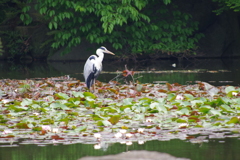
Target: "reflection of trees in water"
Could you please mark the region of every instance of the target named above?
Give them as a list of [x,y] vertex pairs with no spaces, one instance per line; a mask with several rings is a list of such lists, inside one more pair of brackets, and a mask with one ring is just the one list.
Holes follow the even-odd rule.
[[[139,75],[136,71],[134,77],[142,77],[138,79],[141,83],[152,83],[155,81],[167,81],[170,83],[191,84],[195,82],[196,80],[200,81],[204,81],[216,85],[212,81],[216,81],[216,83],[220,81],[224,81],[224,84],[217,84],[217,85],[239,85],[236,83],[239,82],[240,78],[239,70],[240,64],[238,59],[232,60],[230,61],[225,59],[224,64],[221,59],[195,59],[194,61],[188,60],[183,60],[180,65],[176,59],[174,60],[159,60],[151,61],[147,60],[136,63],[131,63],[107,61],[103,61],[103,73],[99,76],[99,80],[103,82],[108,82],[112,79],[117,75],[116,71],[122,72],[125,68],[126,63],[129,70],[150,72],[152,73],[139,73]],[[6,78],[15,79],[37,78],[52,77],[56,77],[66,75],[76,78],[81,81],[84,81],[82,73],[83,71],[84,62],[51,62],[35,61],[30,63],[24,62],[13,62],[1,61],[0,66],[0,79]],[[228,83],[228,81],[232,81],[235,83]],[[176,64],[176,67],[173,67],[173,64]],[[226,63],[228,65],[226,68]]]
[[46,77],[59,76],[63,75],[58,71],[49,65],[48,64],[47,62],[37,62],[29,63],[11,62],[1,62],[0,69],[1,76],[0,78],[20,79],[32,78],[39,77],[41,78]]

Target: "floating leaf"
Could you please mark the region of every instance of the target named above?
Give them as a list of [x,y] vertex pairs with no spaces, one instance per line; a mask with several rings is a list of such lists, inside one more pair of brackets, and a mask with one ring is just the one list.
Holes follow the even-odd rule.
[[32,104],[33,103],[32,99],[23,99],[23,101],[21,103],[22,106],[27,106]]
[[42,129],[42,127],[33,127],[32,130],[35,131],[41,131]]
[[52,103],[50,106],[50,108],[57,109],[63,109],[61,110],[69,109],[66,105],[59,103]]
[[58,93],[54,95],[56,97],[60,99],[69,99],[69,96],[65,93]]
[[123,101],[122,101],[124,105],[131,105],[133,100],[133,98],[125,98],[127,99],[123,99]]
[[167,99],[168,101],[172,101],[176,99],[176,94],[172,93],[170,93],[169,95],[168,93]]
[[233,108],[232,110],[228,105],[221,105],[220,107],[223,111],[228,112],[234,112]]
[[93,99],[97,98],[96,97],[93,93],[89,92],[85,92],[82,94],[86,97],[91,97]]
[[74,129],[76,130],[74,131],[79,132],[83,132],[87,130],[87,126],[81,126]]
[[230,121],[227,122],[227,124],[235,123],[233,124],[235,124],[240,122],[238,117],[232,117]]
[[72,92],[73,96],[83,98],[84,96],[83,92],[78,92],[74,91]]
[[16,126],[17,128],[22,129],[29,129],[28,124],[26,123],[17,123]]
[[225,90],[226,94],[227,94],[232,91],[235,91],[235,87],[231,86],[229,86],[225,88]]
[[111,117],[108,121],[113,125],[117,124],[119,121],[121,117],[120,115],[115,115],[111,116]]
[[183,119],[177,119],[176,122],[179,123],[187,123],[187,121]]

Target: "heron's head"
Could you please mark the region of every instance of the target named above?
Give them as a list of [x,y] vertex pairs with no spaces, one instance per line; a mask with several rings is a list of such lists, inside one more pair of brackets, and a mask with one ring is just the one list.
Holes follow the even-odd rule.
[[98,47],[97,52],[100,52],[108,54],[115,55],[115,54],[110,51],[106,49],[107,48],[103,46],[99,48]]

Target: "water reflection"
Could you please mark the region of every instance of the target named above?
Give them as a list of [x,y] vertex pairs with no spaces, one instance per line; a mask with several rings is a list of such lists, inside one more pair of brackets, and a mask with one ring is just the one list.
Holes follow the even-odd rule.
[[194,160],[204,160],[209,159],[224,160],[229,159],[233,160],[239,158],[240,154],[239,150],[240,142],[237,138],[227,138],[223,139],[209,139],[208,143],[200,141],[196,143],[193,143],[189,140],[184,140],[175,139],[167,141],[160,141],[158,140],[148,141],[141,145],[133,141],[131,145],[122,144],[118,143],[111,143],[107,144],[107,147],[100,149],[94,149],[94,144],[86,144],[76,143],[48,145],[44,146],[45,147],[34,145],[20,145],[20,147],[10,147],[0,148],[0,159],[3,160],[49,160],[47,159],[56,160],[76,160],[82,157],[87,156],[99,156],[112,154],[116,154],[128,151],[135,150],[142,150],[155,151],[167,153],[172,155],[176,157],[183,157],[188,158]]

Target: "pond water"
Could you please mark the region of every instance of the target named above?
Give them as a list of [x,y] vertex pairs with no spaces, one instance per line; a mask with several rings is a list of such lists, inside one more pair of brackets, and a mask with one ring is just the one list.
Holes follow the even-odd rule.
[[[142,83],[169,83],[192,84],[198,81],[202,81],[207,82],[213,85],[231,85],[238,86],[240,82],[240,66],[239,59],[195,59],[178,61],[176,58],[172,60],[142,61],[136,63],[132,62],[117,62],[103,61],[103,71],[98,80],[105,82],[107,82],[111,80],[121,73],[121,71],[125,70],[125,64],[129,70],[135,71],[134,78]],[[18,63],[8,62],[2,61],[0,64],[0,78],[5,79],[9,78],[14,79],[38,78],[51,77],[68,75],[77,79],[84,81],[82,73],[85,62],[48,62]]]
[[167,141],[152,140],[140,145],[136,142],[133,142],[132,145],[129,145],[117,143],[112,143],[106,144],[103,149],[94,149],[94,144],[85,144],[77,143],[40,145],[33,145],[31,144],[12,147],[0,147],[0,159],[3,160],[76,160],[86,156],[100,156],[112,154],[116,154],[129,151],[136,150],[141,150],[156,151],[170,154],[176,157],[182,157],[187,158],[193,160],[235,160],[239,159],[240,155],[239,148],[240,150],[240,142],[239,138],[227,138],[223,139],[211,139],[204,142],[195,142],[188,140],[183,140],[175,139]]
[[[93,149],[96,143],[86,144],[78,142],[58,143],[24,144],[20,142],[14,143],[11,146],[11,139],[9,142],[1,140],[0,147],[0,159],[3,160],[60,160],[76,160],[85,156],[97,156],[113,154],[134,150],[143,150],[156,151],[168,153],[176,157],[183,157],[195,160],[204,160],[208,159],[215,160],[237,160],[240,155],[240,143],[239,136],[235,137],[221,138],[209,138],[198,141],[194,141],[190,139],[173,139],[164,141],[162,140],[154,140],[148,141],[143,144],[139,144],[138,142],[134,142],[130,145],[115,143],[109,143],[100,149]],[[115,77],[123,71],[126,65],[129,70],[136,71],[135,78],[139,80],[142,83],[169,83],[192,84],[198,81],[204,81],[214,85],[231,85],[238,86],[240,82],[240,66],[239,59],[194,59],[192,60],[185,60],[181,61],[173,60],[143,61],[137,63],[129,62],[114,62],[104,61],[103,64],[104,68],[102,73],[99,78],[100,81],[107,82]],[[83,81],[82,71],[85,62],[46,62],[22,63],[4,62],[6,61],[0,63],[0,73],[1,79],[25,79],[34,78],[55,77],[67,75]]]

